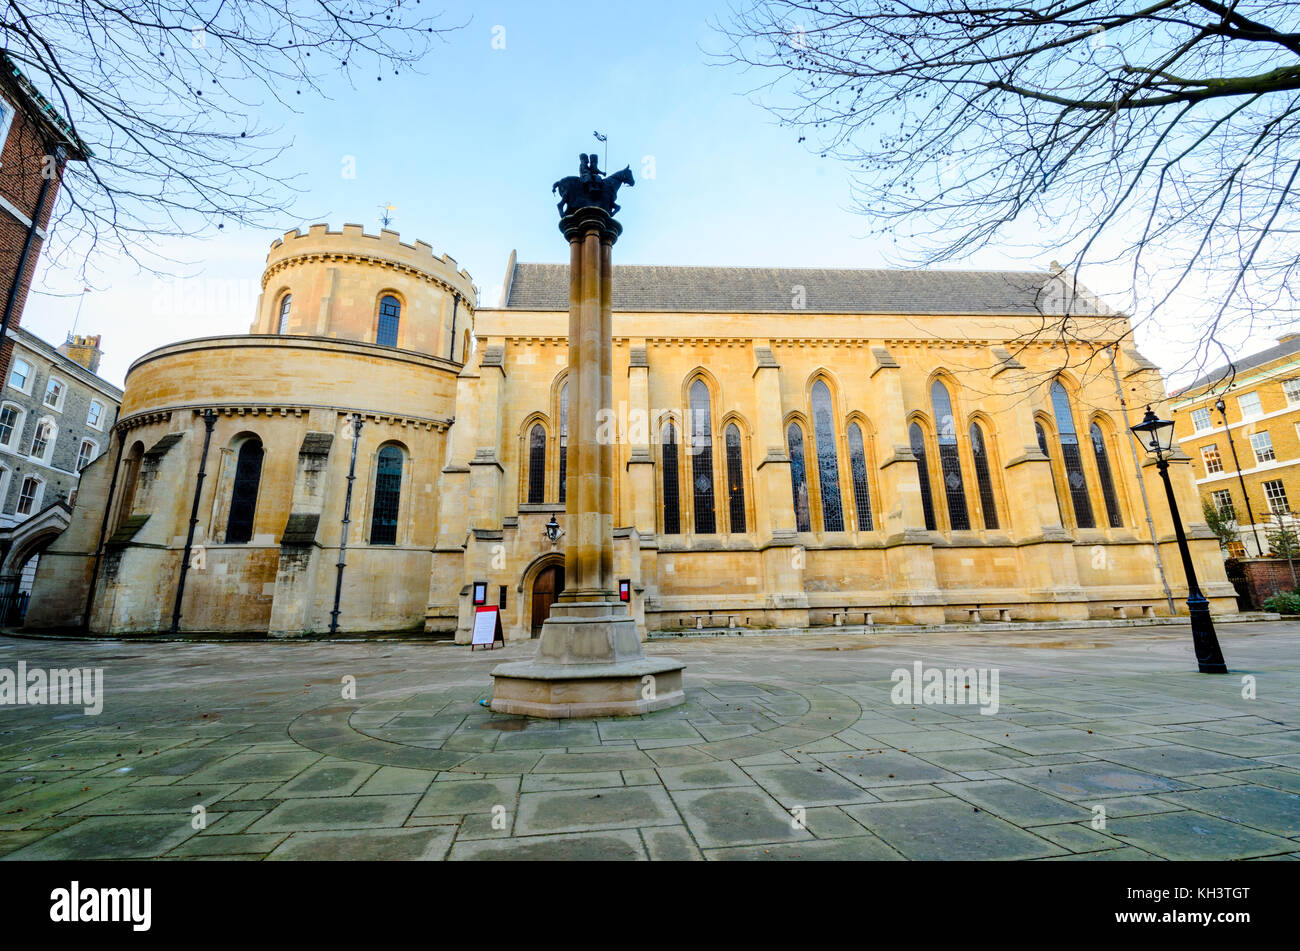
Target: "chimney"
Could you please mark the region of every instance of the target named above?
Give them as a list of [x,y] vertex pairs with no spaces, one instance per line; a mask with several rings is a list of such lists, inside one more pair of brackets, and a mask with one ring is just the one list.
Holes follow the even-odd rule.
[[66,341],[57,348],[58,351],[93,373],[97,373],[102,353],[100,347],[101,335],[69,335]]

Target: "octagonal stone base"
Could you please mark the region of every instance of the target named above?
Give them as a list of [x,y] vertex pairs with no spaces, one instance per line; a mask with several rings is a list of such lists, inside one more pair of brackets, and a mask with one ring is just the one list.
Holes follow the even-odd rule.
[[685,665],[676,661],[643,656],[635,623],[621,602],[590,601],[555,604],[543,628],[535,660],[501,664],[493,670],[494,686],[491,708],[494,712],[550,718],[570,718],[638,715],[684,703],[681,673]]

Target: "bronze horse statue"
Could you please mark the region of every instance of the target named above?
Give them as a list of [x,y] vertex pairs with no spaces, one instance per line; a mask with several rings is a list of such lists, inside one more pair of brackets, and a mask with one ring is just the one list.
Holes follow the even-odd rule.
[[617,213],[621,206],[615,201],[619,187],[623,185],[634,186],[635,182],[629,166],[621,170],[598,180],[585,181],[579,176],[566,176],[553,184],[552,191],[561,194],[561,201],[556,205],[562,217],[580,208],[590,206],[600,207],[611,215]]

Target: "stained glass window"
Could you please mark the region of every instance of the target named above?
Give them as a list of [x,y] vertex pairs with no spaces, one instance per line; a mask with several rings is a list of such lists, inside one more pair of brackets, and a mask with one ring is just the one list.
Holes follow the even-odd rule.
[[710,398],[707,386],[702,380],[695,380],[690,389],[691,417],[691,442],[689,450],[692,455],[692,484],[694,504],[694,529],[697,534],[711,534],[716,533],[711,436],[710,428],[711,420]]
[[529,442],[528,484],[527,501],[531,504],[543,503],[544,499],[546,438],[543,426],[538,422],[530,429]]
[[970,524],[960,463],[954,415],[948,390],[941,381],[936,380],[932,385],[931,394],[937,434],[941,478],[948,507],[950,526],[952,530],[962,531],[969,530]]
[[567,428],[568,406],[568,386],[567,382],[561,387],[560,398],[560,417],[559,446],[558,501],[562,503],[566,502],[567,478]]
[[928,465],[928,460],[923,431],[918,423],[912,423],[909,430],[909,435],[912,452],[916,458],[925,526],[926,530],[935,531],[937,526],[935,518]]
[[844,530],[843,512],[840,491],[835,428],[829,389],[824,382],[819,380],[814,384],[811,395],[824,532],[840,532]]
[[670,422],[662,428],[662,456],[661,460],[662,472],[663,532],[667,535],[680,535],[680,507],[678,487],[678,444],[675,426]]
[[746,527],[744,488],[743,459],[740,433],[738,427],[733,423],[728,425],[725,431],[725,446],[727,467],[730,528],[731,533],[745,533]]
[[1106,506],[1109,524],[1113,528],[1122,527],[1122,519],[1106,446],[1102,432],[1098,424],[1092,423],[1090,429],[1090,435],[1093,443],[1094,455],[1101,483],[1103,498]]
[[1080,528],[1095,528],[1095,520],[1082,463],[1078,439],[1067,394],[1061,383],[1057,381],[1051,385],[1051,395],[1060,444],[1067,485],[1072,501],[1077,523]]
[[971,447],[979,491],[985,529],[991,530],[999,528],[999,524],[986,445],[982,429],[977,423],[972,423],[970,429]]
[[873,520],[870,499],[864,443],[860,427],[857,423],[850,423],[847,434],[854,494],[857,511],[858,531],[869,531],[873,529]]
[[791,462],[791,473],[794,509],[796,520],[796,530],[802,532],[811,531],[810,510],[806,474],[806,462],[803,433],[798,424],[792,423],[788,428],[787,434],[788,446]]

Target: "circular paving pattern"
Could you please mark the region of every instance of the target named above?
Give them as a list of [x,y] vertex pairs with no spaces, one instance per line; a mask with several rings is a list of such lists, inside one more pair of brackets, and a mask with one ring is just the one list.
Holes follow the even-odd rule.
[[798,747],[828,737],[853,725],[862,714],[858,704],[843,694],[824,686],[779,687],[742,681],[705,680],[688,686],[686,704],[640,717],[554,720],[495,715],[476,701],[482,689],[460,686],[420,691],[401,698],[354,705],[336,704],[307,712],[291,722],[288,733],[296,743],[317,752],[354,761],[429,770],[451,770],[480,773],[565,772],[650,768],[657,764],[645,751],[674,747],[682,758],[698,761],[734,759]]

